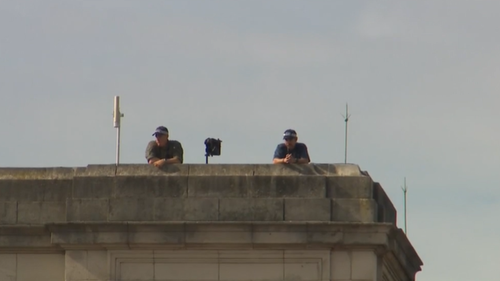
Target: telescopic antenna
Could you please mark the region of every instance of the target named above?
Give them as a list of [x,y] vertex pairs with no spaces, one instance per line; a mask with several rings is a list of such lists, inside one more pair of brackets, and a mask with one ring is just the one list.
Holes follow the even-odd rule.
[[115,129],[116,128],[117,128],[117,132],[116,151],[116,166],[120,165],[119,164],[120,150],[120,133],[121,121],[121,117],[125,117],[123,116],[125,115],[120,112],[119,100],[119,96],[115,96],[114,99],[113,123]]
[[346,116],[342,115],[344,119],[345,123],[345,163],[347,163],[347,149],[348,131],[348,123],[350,116],[348,112],[348,105],[346,102],[346,113],[345,115]]
[[406,176],[404,179],[404,187],[402,187],[403,192],[404,196],[404,231],[406,235],[408,235],[407,228],[407,193],[408,189],[406,183]]

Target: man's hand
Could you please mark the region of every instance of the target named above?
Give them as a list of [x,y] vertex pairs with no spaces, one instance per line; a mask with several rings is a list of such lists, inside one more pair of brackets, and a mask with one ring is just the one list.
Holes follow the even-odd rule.
[[166,160],[165,159],[161,159],[159,160],[158,160],[152,164],[156,167],[161,167],[165,164]]
[[296,160],[292,157],[292,154],[287,154],[286,157],[285,157],[283,162],[286,163],[292,163]]

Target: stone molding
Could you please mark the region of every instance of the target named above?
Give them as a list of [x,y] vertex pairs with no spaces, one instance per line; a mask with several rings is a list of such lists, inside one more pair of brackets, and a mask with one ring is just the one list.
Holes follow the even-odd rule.
[[[108,258],[110,265],[111,280],[121,280],[121,265],[128,263],[157,264],[162,264],[163,269],[171,264],[175,267],[182,265],[182,269],[193,268],[200,264],[210,265],[214,268],[219,268],[241,264],[270,265],[284,265],[283,269],[276,272],[275,280],[283,280],[286,271],[293,268],[293,265],[306,265],[315,269],[312,273],[313,277],[309,280],[330,280],[329,251],[309,253],[304,251],[297,251],[289,250],[284,252],[269,250],[271,251],[247,251],[243,250],[235,251],[226,251],[222,250],[212,251],[198,251],[194,250],[180,251],[157,250],[143,251],[108,251]],[[213,280],[234,280],[230,270],[225,270],[225,274],[219,277],[217,275],[217,270],[213,270],[209,273],[216,274],[213,276],[189,276],[201,280],[208,279]],[[253,277],[259,280],[260,272],[254,272]]]
[[327,222],[323,223],[231,222],[190,222],[176,223],[172,222],[154,223],[129,222],[125,223],[104,223],[95,223],[49,224],[43,227],[0,226],[0,253],[27,251],[38,252],[36,251],[48,252],[84,249],[89,250],[163,250],[186,249],[193,250],[198,249],[287,249],[291,250],[310,249],[374,249],[382,256],[391,254],[410,277],[421,269],[422,262],[408,240],[409,239],[391,224],[375,223],[370,224],[340,223]]

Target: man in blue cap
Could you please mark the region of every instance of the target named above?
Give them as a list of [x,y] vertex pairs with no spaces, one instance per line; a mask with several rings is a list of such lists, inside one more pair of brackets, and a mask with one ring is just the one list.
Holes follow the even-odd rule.
[[298,138],[296,131],[292,129],[287,129],[283,135],[284,143],[279,144],[276,149],[274,153],[273,164],[288,164],[293,163],[302,164],[306,164],[310,162],[310,158],[308,152],[307,146],[303,143],[297,142]]
[[146,149],[145,156],[148,162],[156,167],[160,167],[166,164],[177,164],[175,163],[183,164],[183,149],[181,143],[177,141],[173,140],[169,140],[169,133],[167,127],[161,126],[156,128],[155,132],[152,135],[156,137],[156,140],[150,141]]

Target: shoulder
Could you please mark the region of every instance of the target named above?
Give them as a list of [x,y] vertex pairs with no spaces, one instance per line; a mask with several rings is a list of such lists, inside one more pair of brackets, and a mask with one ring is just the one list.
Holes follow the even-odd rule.
[[153,140],[147,143],[149,144],[146,146],[150,149],[157,147],[156,141]]
[[285,149],[286,147],[287,146],[283,143],[281,143],[277,145],[276,149]]
[[300,149],[307,149],[307,148],[306,144],[302,143],[296,143],[296,147]]
[[169,140],[169,144],[168,145],[174,149],[181,148],[182,148],[182,144],[179,141],[175,140]]
[[176,145],[181,145],[181,143],[179,141],[175,140],[169,140],[169,142],[168,140],[169,144]]

